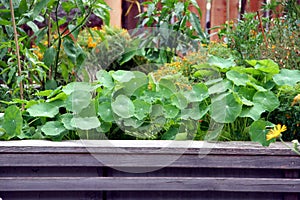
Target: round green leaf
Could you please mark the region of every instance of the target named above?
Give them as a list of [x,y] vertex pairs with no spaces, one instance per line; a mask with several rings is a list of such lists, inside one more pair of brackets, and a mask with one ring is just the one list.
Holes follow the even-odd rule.
[[198,83],[198,84],[193,85],[192,90],[188,91],[185,92],[184,95],[190,103],[191,102],[200,102],[209,97],[208,89],[207,89],[206,85],[202,83]]
[[119,116],[123,118],[129,118],[133,116],[135,110],[133,102],[126,96],[124,95],[120,95],[118,96],[117,96],[116,100],[111,104],[113,112]]
[[267,126],[273,126],[275,125],[267,121],[261,120],[257,120],[259,121],[255,121],[251,124],[249,132],[251,140],[251,141],[256,142],[258,142],[264,146],[269,146],[270,143],[275,141],[275,139],[267,141],[266,139],[266,135],[269,131],[267,128]]
[[65,128],[69,130],[75,130],[75,128],[71,125],[71,121],[73,117],[73,114],[69,113],[68,113],[61,115],[61,120]]
[[69,95],[75,91],[82,91],[91,92],[95,89],[91,86],[91,84],[87,82],[74,82],[67,84],[62,90],[65,94]]
[[141,120],[146,117],[146,116],[150,114],[151,110],[151,104],[148,103],[144,101],[138,100],[134,100],[133,103],[135,108],[135,112],[134,116],[138,119]]
[[44,125],[43,125],[41,129],[44,134],[48,136],[58,136],[65,131],[66,131],[65,127],[64,127],[63,123],[62,123],[58,121],[51,121],[49,122],[48,122]]
[[96,75],[97,78],[101,85],[109,89],[112,89],[114,87],[114,83],[112,78],[110,74],[106,71],[105,70],[101,70],[97,72]]
[[209,64],[213,66],[216,66],[222,69],[227,69],[236,65],[233,59],[229,58],[230,59],[226,59],[214,56],[210,56],[209,60],[208,61]]
[[171,105],[164,105],[163,108],[165,117],[168,118],[175,118],[178,114],[180,110],[175,106]]
[[296,70],[282,69],[280,73],[275,75],[273,78],[274,81],[277,85],[281,86],[285,85],[294,86],[296,85],[296,83],[300,82],[300,71],[298,70]]
[[257,63],[254,67],[254,68],[259,70],[263,72],[265,72],[271,74],[278,74],[279,72],[279,65],[272,60],[268,59],[264,59],[266,60],[261,60],[257,61]]
[[235,85],[239,86],[243,85],[241,86],[246,86],[246,84],[249,80],[247,75],[246,74],[242,74],[236,71],[232,70],[231,70],[226,73],[226,77],[234,83]]
[[242,103],[238,96],[232,93],[228,93],[221,95],[212,102],[211,107],[211,116],[216,122],[223,123],[230,123],[234,121],[239,115],[242,109]]
[[111,106],[111,103],[109,102],[106,102],[99,104],[98,109],[98,113],[103,121],[106,122],[113,122],[114,120],[113,114]]
[[261,105],[264,109],[270,112],[276,109],[280,104],[279,100],[278,99],[274,93],[270,91],[260,92],[259,90],[253,97],[253,103]]
[[[23,120],[22,115],[20,109],[16,106],[10,106],[5,110],[4,117],[2,127],[5,131],[6,134],[3,135],[5,139],[9,139],[8,140],[16,136],[21,135],[22,131],[23,124]],[[2,130],[1,132],[3,132]]]
[[101,124],[97,117],[73,117],[71,120],[71,126],[75,128],[77,128],[83,130],[88,130],[96,128],[98,128]]
[[172,102],[172,105],[175,105],[177,108],[182,109],[186,108],[188,104],[187,100],[184,95],[180,93],[178,93],[174,94],[171,98]]
[[41,104],[36,104],[28,108],[27,110],[30,115],[34,117],[47,117],[52,118],[59,113],[59,107],[51,103],[39,103]]
[[260,104],[255,104],[254,106],[250,107],[243,108],[243,109],[239,116],[242,117],[248,117],[254,120],[255,121],[260,119],[261,115],[265,110]]
[[119,71],[114,72],[112,75],[113,78],[118,81],[122,83],[130,81],[131,79],[135,77],[133,72],[129,71],[121,70],[117,70]]
[[66,109],[73,112],[78,113],[84,109],[84,108],[88,107],[91,101],[92,97],[91,93],[87,91],[79,90],[75,90],[77,91],[72,92],[70,96],[69,95],[66,101]]

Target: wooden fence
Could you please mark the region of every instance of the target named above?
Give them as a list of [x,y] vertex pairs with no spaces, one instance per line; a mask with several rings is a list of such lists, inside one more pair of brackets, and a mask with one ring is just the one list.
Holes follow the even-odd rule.
[[[239,19],[241,14],[245,12],[254,12],[258,11],[266,0],[210,0],[212,1],[204,0],[196,0],[202,12],[201,24],[203,29],[206,30],[211,27],[219,26],[230,20]],[[128,29],[132,29],[136,27],[138,20],[135,16],[139,13],[137,5],[134,3],[130,9],[129,15],[125,16],[125,14],[131,5],[133,1],[131,0],[105,0],[111,6],[112,10],[111,15],[112,13],[111,23],[112,25],[121,26]],[[143,2],[143,0],[139,0],[139,2]]]
[[82,200],[143,200],[164,199],[175,200],[204,199],[217,200],[221,199],[266,200],[300,200],[300,158],[279,142],[268,148],[262,147],[258,144],[246,142],[210,143],[181,141],[98,141],[97,145],[93,144],[87,145],[81,141],[69,141],[56,143],[47,141],[11,141],[9,142],[0,142],[0,199],[5,200],[33,200],[37,199],[52,200]]

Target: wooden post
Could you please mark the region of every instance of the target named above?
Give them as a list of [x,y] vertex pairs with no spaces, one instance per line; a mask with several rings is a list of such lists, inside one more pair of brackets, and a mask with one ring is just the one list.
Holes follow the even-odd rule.
[[120,27],[122,26],[122,0],[105,0],[105,1],[112,10],[110,12],[110,25]]
[[[206,22],[207,8],[206,10],[207,4],[207,0],[197,0],[198,5],[200,8],[202,14],[201,19],[201,26],[204,31],[206,29],[206,25],[207,21]],[[198,14],[197,10],[193,7],[191,7],[190,10],[195,13]]]
[[246,11],[249,12],[255,12],[259,11],[261,7],[264,2],[264,0],[250,0],[250,1],[247,6]]
[[[216,27],[214,26],[219,26],[223,24],[227,21],[233,20],[238,18],[239,14],[238,7],[239,9],[239,0],[212,0],[211,13],[211,28]],[[211,34],[215,34],[211,38],[211,40],[218,40],[218,36],[215,33],[217,33],[218,29],[211,31]]]

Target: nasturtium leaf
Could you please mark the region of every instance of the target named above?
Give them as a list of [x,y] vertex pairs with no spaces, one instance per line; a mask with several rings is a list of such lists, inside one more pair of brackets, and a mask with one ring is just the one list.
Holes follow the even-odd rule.
[[75,128],[77,128],[83,130],[89,130],[93,129],[98,128],[101,124],[98,118],[96,117],[73,117],[71,120],[71,126]]
[[54,90],[43,90],[45,91],[40,91],[34,94],[37,96],[45,96],[46,97],[50,95],[53,91]]
[[117,81],[122,83],[130,81],[131,79],[135,77],[134,73],[130,71],[120,70],[117,71],[112,74],[113,79]]
[[135,112],[134,116],[139,120],[141,120],[146,117],[146,116],[150,114],[151,110],[151,104],[148,103],[144,101],[138,100],[134,100],[133,103],[135,108]]
[[298,70],[296,70],[282,69],[279,74],[274,75],[273,79],[276,84],[280,86],[287,85],[291,86],[295,86],[296,84],[296,83],[300,82],[300,71]]
[[94,86],[93,88],[90,83],[86,82],[74,82],[67,84],[62,90],[65,94],[69,95],[75,91],[81,91],[92,92],[94,90]]
[[133,96],[132,95],[141,93],[143,90],[144,92],[146,88],[147,90],[148,85],[148,81],[147,77],[143,77],[139,78],[133,78],[129,81],[125,83],[123,83],[124,89],[125,94],[129,96]]
[[[258,91],[253,88],[245,87],[240,87],[238,90],[238,95],[252,102],[254,94]],[[245,105],[247,105],[246,103]]]
[[208,106],[203,103],[199,104],[200,103],[194,103],[191,108],[188,108],[181,110],[181,118],[185,120],[191,119],[195,120],[199,120],[209,111],[210,107],[211,106]]
[[250,65],[254,67],[257,63],[257,60],[246,60],[246,62]]
[[186,108],[188,104],[188,102],[184,95],[180,93],[175,93],[175,94],[171,96],[171,102],[172,100],[171,104],[176,106],[177,108],[182,109]]
[[216,66],[222,69],[227,69],[231,67],[236,66],[236,65],[233,59],[232,58],[226,59],[214,56],[210,56],[209,60],[208,61],[209,64],[213,66]]
[[54,97],[51,98],[46,101],[48,102],[52,102],[58,100],[62,100],[63,101],[67,99],[68,97],[65,93],[61,92],[63,93],[60,93]]
[[112,107],[113,112],[120,117],[125,118],[129,118],[133,116],[135,111],[134,105],[133,103],[127,96],[123,95],[119,95],[111,105]]
[[155,104],[151,106],[153,107],[152,108],[150,116],[151,118],[155,118],[163,115],[163,106],[159,104]]
[[247,82],[247,86],[251,86],[252,87],[258,91],[264,92],[267,91],[264,87],[258,85],[252,82]]
[[101,133],[105,133],[109,132],[112,126],[112,123],[110,122],[103,122],[102,120],[101,124],[97,129],[97,131]]
[[184,96],[186,97],[189,102],[200,102],[209,97],[208,89],[207,89],[206,85],[202,83],[198,83],[198,84],[193,85],[192,90],[191,90],[184,92]]
[[106,71],[105,70],[101,70],[97,72],[96,75],[97,78],[100,83],[100,85],[109,89],[112,89],[114,87],[114,83],[112,78],[110,74]]
[[168,131],[163,134],[161,138],[163,140],[174,140],[176,135],[177,134],[178,134],[179,129],[174,127],[171,127]]
[[241,100],[243,104],[244,105],[248,106],[252,106],[255,104],[251,101],[250,101],[242,96],[241,99]]
[[123,122],[124,126],[129,127],[131,127],[135,129],[139,127],[143,124],[143,121],[139,120],[135,118],[126,118],[128,119],[123,119]]
[[62,123],[58,121],[50,121],[48,122],[44,125],[43,125],[41,129],[43,133],[47,136],[60,136],[65,130],[66,132],[66,129],[63,124],[64,123]]
[[254,120],[255,121],[260,119],[261,115],[265,110],[260,104],[254,104],[254,106],[250,107],[244,107],[242,111],[239,116],[242,117],[248,117]]
[[75,130],[75,128],[71,126],[71,121],[73,117],[73,114],[69,113],[68,113],[61,115],[61,120],[65,128],[69,130]]
[[210,112],[211,110],[211,116],[216,122],[223,123],[230,123],[235,121],[235,120],[239,115],[242,109],[242,103],[238,96],[236,94],[232,93],[228,93],[226,94],[221,96],[212,101],[211,107]]
[[186,140],[187,138],[188,133],[186,132],[182,132],[184,133],[180,133],[176,134],[175,139],[176,140]]
[[253,103],[261,105],[264,109],[270,112],[276,109],[280,104],[279,100],[278,99],[274,93],[270,91],[265,91],[267,92],[257,92],[253,97]]
[[36,104],[28,108],[27,110],[30,115],[34,117],[47,117],[52,118],[56,116],[59,112],[59,107],[50,103],[38,103],[40,104]]
[[100,103],[98,107],[98,114],[104,122],[113,122],[114,120],[113,114],[111,106],[111,103],[109,102],[102,102],[104,103]]
[[166,79],[161,79],[159,82],[159,83],[157,91],[158,92],[164,97],[168,98],[173,94],[176,92],[176,87],[174,83],[170,80]]
[[164,116],[167,118],[171,118],[171,119],[176,117],[178,114],[180,110],[175,106],[171,105],[165,105],[163,106]]
[[249,80],[247,75],[245,74],[243,74],[233,70],[231,70],[226,73],[226,77],[234,83],[235,85],[240,86],[246,86],[246,84]]
[[266,60],[261,60],[257,61],[257,63],[254,67],[254,68],[266,73],[273,74],[278,74],[280,70],[279,69],[279,65],[272,60],[268,59],[264,59]]
[[[10,140],[9,139],[19,136],[22,133],[23,121],[22,115],[20,109],[16,106],[9,106],[9,107],[5,109],[4,117],[3,120],[2,127],[5,131],[5,134],[3,134],[4,139]],[[3,132],[2,130],[1,132]]]
[[264,146],[269,146],[270,144],[271,143],[275,141],[275,139],[274,139],[267,141],[266,138],[266,134],[270,131],[266,128],[269,126],[273,126],[275,125],[270,122],[262,120],[257,120],[259,121],[254,121],[250,126],[250,130],[249,132],[251,140],[251,141],[256,142],[258,142]]
[[93,117],[97,115],[96,110],[96,103],[95,99],[93,99],[89,102],[91,103],[86,107],[82,109],[79,113],[76,113],[76,117]]
[[213,94],[221,93],[225,92],[229,89],[232,88],[233,85],[231,81],[225,79],[225,80],[220,81],[222,82],[217,82],[217,83],[213,85],[208,88],[208,92],[210,95]]
[[66,101],[66,109],[73,112],[78,113],[84,109],[84,108],[88,107],[92,98],[92,96],[90,92],[81,90],[77,90],[79,91],[75,91],[70,95],[69,95]]

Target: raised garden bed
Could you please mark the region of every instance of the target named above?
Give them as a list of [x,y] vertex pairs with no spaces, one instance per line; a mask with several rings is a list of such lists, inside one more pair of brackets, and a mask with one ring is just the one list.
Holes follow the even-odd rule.
[[0,142],[0,197],[4,200],[23,199],[103,199],[110,200],[173,199],[266,199],[274,200],[278,199],[293,200],[299,199],[300,193],[300,158],[280,143],[276,143],[267,148],[255,143],[245,142],[226,142],[212,143],[181,141],[91,141],[76,141],[54,142],[33,140],[31,141],[18,141]]

